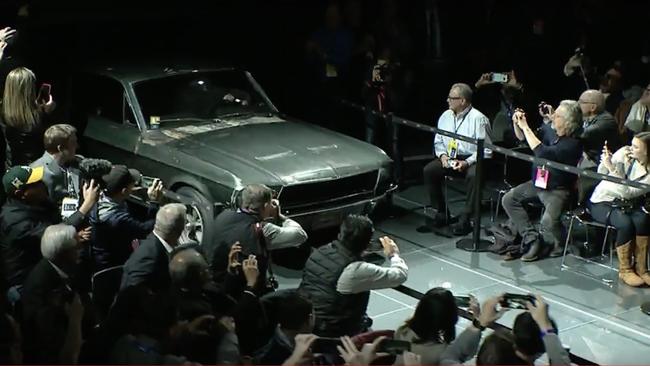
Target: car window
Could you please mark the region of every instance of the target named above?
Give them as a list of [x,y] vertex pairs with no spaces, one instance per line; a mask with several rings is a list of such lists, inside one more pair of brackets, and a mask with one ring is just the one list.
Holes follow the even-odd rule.
[[[87,83],[85,99],[87,104],[87,114],[97,116],[110,122],[122,125],[124,117],[124,89],[122,85],[115,80],[105,77],[97,76],[91,78]],[[127,104],[126,106],[130,109]]]
[[265,102],[263,95],[256,91],[244,72],[231,70],[211,71],[171,75],[160,78],[138,82],[134,86],[134,90],[143,114],[145,121],[149,124],[152,119],[160,119],[160,127],[189,123],[194,123],[198,120],[210,121],[225,116],[239,116],[271,113],[273,108]]

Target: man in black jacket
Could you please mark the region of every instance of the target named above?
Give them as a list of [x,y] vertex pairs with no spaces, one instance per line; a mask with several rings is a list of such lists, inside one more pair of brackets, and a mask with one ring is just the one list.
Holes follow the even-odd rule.
[[[5,272],[10,286],[14,286],[18,291],[28,273],[41,259],[40,246],[41,237],[48,226],[59,223],[62,219],[57,207],[48,197],[47,188],[42,181],[43,173],[43,167],[16,166],[10,169],[3,177],[3,186],[8,197],[7,201],[0,212],[0,234],[3,239],[1,245]],[[82,237],[87,240],[90,234],[88,230],[80,230],[85,224],[85,217],[97,201],[100,189],[91,181],[90,185],[84,185],[83,190],[84,202],[75,213],[62,221],[67,224],[74,226]]]
[[168,290],[171,284],[169,269],[170,254],[178,244],[178,240],[184,229],[186,221],[186,208],[183,204],[173,203],[161,207],[156,216],[156,220],[152,234],[142,242],[125,263],[123,269],[122,281],[120,289],[123,290],[128,287],[143,283],[153,290]]

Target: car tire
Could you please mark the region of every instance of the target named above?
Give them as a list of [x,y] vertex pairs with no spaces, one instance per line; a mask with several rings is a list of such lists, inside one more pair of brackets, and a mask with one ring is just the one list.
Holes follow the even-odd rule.
[[180,243],[197,242],[202,245],[212,240],[214,236],[213,234],[214,222],[216,215],[213,211],[215,206],[202,194],[191,187],[185,186],[175,190],[178,194],[189,198],[193,203],[191,212],[188,211],[186,229],[181,236]]

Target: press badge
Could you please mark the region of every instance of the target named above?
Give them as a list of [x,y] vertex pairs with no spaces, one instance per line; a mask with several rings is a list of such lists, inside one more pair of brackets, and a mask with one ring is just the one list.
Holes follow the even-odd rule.
[[543,167],[537,167],[536,172],[535,183],[535,187],[543,189],[546,189],[549,177],[549,172]]
[[62,218],[66,218],[70,216],[75,212],[78,210],[78,199],[77,199],[70,197],[64,197],[62,203],[61,210],[61,214]]
[[451,159],[456,159],[458,150],[458,143],[455,139],[451,139],[448,144],[448,157]]

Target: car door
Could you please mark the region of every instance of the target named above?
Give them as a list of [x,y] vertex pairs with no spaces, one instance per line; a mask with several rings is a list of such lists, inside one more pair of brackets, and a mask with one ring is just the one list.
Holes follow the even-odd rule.
[[86,78],[85,83],[86,94],[84,98],[84,112],[86,116],[87,123],[84,133],[83,147],[85,154],[89,157],[106,159],[116,164],[124,164],[128,166],[132,164],[136,145],[140,136],[140,132],[130,106],[127,102],[124,86],[119,82],[108,77],[92,75]]

